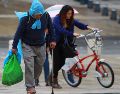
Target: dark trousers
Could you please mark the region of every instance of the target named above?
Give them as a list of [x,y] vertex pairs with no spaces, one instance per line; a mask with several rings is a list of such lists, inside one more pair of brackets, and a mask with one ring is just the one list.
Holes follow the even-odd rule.
[[57,44],[57,45],[54,50],[53,53],[53,58],[54,56],[53,61],[53,68],[54,78],[57,78],[58,76],[58,72],[65,63],[65,58],[63,53],[62,50],[61,44]]

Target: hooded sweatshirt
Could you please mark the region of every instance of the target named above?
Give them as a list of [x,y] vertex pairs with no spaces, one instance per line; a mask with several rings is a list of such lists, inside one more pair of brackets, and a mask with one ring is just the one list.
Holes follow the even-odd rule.
[[[45,36],[45,32],[44,32],[46,28],[48,28],[49,34],[49,42],[51,41],[55,41],[55,34],[54,29],[52,23],[52,21],[49,14],[45,12],[43,5],[37,0],[34,0],[29,11],[30,16],[29,14],[29,16],[25,16],[20,19],[18,27],[14,37],[13,46],[12,48],[17,49],[17,46],[20,38],[22,41],[23,42],[27,44],[27,45],[34,46],[40,46],[44,45],[44,44],[46,41]],[[31,16],[35,15],[36,14],[42,14],[42,17],[38,20],[37,20]]]

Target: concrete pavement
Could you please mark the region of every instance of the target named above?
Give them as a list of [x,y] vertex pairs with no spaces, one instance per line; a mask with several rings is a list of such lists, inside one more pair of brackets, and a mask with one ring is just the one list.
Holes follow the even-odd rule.
[[[101,13],[94,13],[93,10],[87,9],[89,8],[84,7],[77,2],[73,1],[75,0],[70,0],[68,3],[68,0],[60,0],[62,1],[58,0],[55,1],[51,0],[41,0],[41,2],[43,2],[45,6],[51,6],[47,4],[51,4],[54,5],[57,1],[59,5],[60,3],[60,2],[64,4],[65,2],[65,4],[69,4],[70,2],[70,5],[75,6],[73,7],[79,11],[79,14],[74,16],[76,17],[75,18],[80,20],[82,22],[90,25],[90,26],[99,28],[104,30],[104,32],[102,32],[102,35],[105,36],[120,36],[120,30],[119,32],[120,27],[118,23],[115,22],[117,21],[111,21],[109,17],[107,17],[101,16]],[[4,13],[3,11],[1,15],[0,16],[0,23],[3,23],[0,26],[1,30],[0,31],[0,37],[4,36],[8,37],[6,36],[10,37],[8,36],[13,36],[16,30],[18,23],[18,21],[15,15],[13,14],[5,14],[6,10]],[[80,32],[85,33],[81,31],[83,30],[80,30],[76,28],[75,27],[75,32],[79,32],[82,33]],[[21,2],[21,6],[22,4],[23,6],[23,3],[27,5],[25,6],[29,5],[29,3]],[[21,0],[24,1],[30,1],[28,0]],[[7,10],[11,11],[13,10],[9,9]],[[24,11],[24,9],[23,9],[20,11]],[[17,2],[15,3],[20,3],[18,2]],[[21,10],[22,6],[20,8]],[[7,29],[6,27],[7,25]],[[7,36],[6,34],[7,32]]]
[[[57,4],[62,4],[67,5],[65,4],[70,5],[76,7],[86,7],[84,5],[80,5],[80,3],[78,2],[73,1],[75,0],[39,0],[44,4],[54,5]],[[33,0],[20,0],[22,1],[31,2]]]
[[[112,67],[114,71],[115,75],[115,81],[114,85],[110,88],[106,89],[106,88],[101,87],[97,80],[94,76],[94,69],[95,65],[93,64],[92,68],[91,66],[89,73],[88,71],[88,77],[83,79],[81,84],[78,87],[74,88],[71,87],[67,85],[67,84],[63,78],[62,74],[61,73],[60,71],[59,75],[60,73],[59,77],[59,81],[63,88],[64,89],[55,89],[55,94],[75,94],[92,93],[116,93],[114,94],[118,93],[119,94],[120,92],[120,75],[119,77],[120,71],[120,62],[119,64],[120,59],[120,55],[103,55],[105,56],[101,56],[106,59],[106,62],[110,64]],[[24,81],[22,81],[22,82],[15,85],[9,87],[5,86],[0,83],[0,94],[26,94],[25,90]],[[40,78],[40,85],[41,86],[37,87],[36,86],[37,94],[51,94],[51,87],[47,87],[45,86],[43,74],[42,74]],[[24,70],[24,65],[22,62],[23,72]],[[0,62],[0,68],[1,70],[1,66],[2,66]],[[0,70],[0,74],[1,76],[1,72]],[[2,63],[2,58],[1,61]]]
[[[119,55],[113,55],[108,53],[114,52],[114,50],[118,52],[119,52],[120,46],[113,41],[113,44],[110,39],[111,44],[110,45],[104,44],[107,45],[105,49],[104,48],[105,53],[106,51],[110,51],[106,53],[108,54],[101,56],[104,58],[105,58],[107,62],[111,65],[114,71],[115,75],[115,81],[114,85],[110,88],[106,89],[100,86],[100,85],[94,76],[93,77],[94,73],[95,65],[92,66],[88,74],[88,78],[83,79],[82,82],[79,87],[75,88],[73,88],[67,85],[67,84],[63,78],[63,77],[60,71],[59,80],[59,81],[63,88],[64,89],[57,90],[59,89],[55,89],[55,94],[76,94],[89,93],[93,94],[94,93],[112,93],[116,94],[116,93],[120,94],[120,62],[120,53],[116,53]],[[109,35],[110,31],[114,33],[111,33],[114,37],[115,31],[117,35],[119,32],[118,30],[120,29],[119,25],[115,22],[109,21],[109,18],[105,17],[101,17],[100,14],[93,13],[92,11],[87,9],[84,7],[79,9],[80,13],[80,15],[76,17],[82,21],[90,24],[93,26],[99,27],[105,31],[106,35]],[[1,81],[0,84],[0,94],[26,94],[24,83],[24,81],[22,81],[22,82],[12,86],[8,87],[1,84]],[[45,86],[43,72],[40,78],[40,87],[38,87],[36,88],[37,92],[37,94],[51,94],[51,87],[47,87]],[[58,4],[58,2],[59,1],[59,3],[59,5],[61,1],[62,2],[66,4],[72,4],[75,6],[79,6],[79,3],[74,2],[74,4],[73,4],[73,0],[56,0],[54,1],[52,0],[42,0],[42,2],[46,2],[48,5],[48,3],[52,4],[56,4],[55,1]],[[1,80],[2,72],[2,63],[4,59],[6,54],[7,54],[7,49],[2,49],[4,48],[0,49],[0,78]],[[6,20],[2,18],[3,21],[1,21],[2,25],[1,28],[5,28],[3,31],[7,31],[5,27],[3,26],[11,26],[9,27],[16,25],[16,23],[14,24],[10,24],[15,21],[17,20],[15,20],[9,21],[7,18],[6,22],[8,22],[3,25],[3,24],[5,21]],[[22,62],[22,66],[24,72],[24,65]],[[13,15],[12,16],[8,16],[12,18],[16,17]],[[15,29],[16,28],[11,29],[10,27],[11,31],[14,31]],[[3,43],[0,42],[0,46],[4,44]],[[6,46],[8,44],[6,43],[5,43]],[[5,16],[4,14],[2,17]],[[117,48],[118,50],[118,51],[116,50]],[[8,32],[10,31],[9,29]],[[4,47],[3,45],[2,47]],[[6,33],[5,34],[6,36]]]
[[120,13],[120,0],[112,0],[106,1],[108,0],[104,1],[106,0],[102,1],[104,0],[99,0],[101,4],[101,7],[105,5],[106,5],[110,8],[108,9],[117,9]]

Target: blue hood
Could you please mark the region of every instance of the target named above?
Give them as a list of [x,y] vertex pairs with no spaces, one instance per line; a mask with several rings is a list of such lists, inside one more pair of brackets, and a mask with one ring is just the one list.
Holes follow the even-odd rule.
[[[40,4],[42,3],[38,1],[40,0],[33,0],[32,4],[29,10],[29,14],[32,16],[38,14],[42,14],[42,16],[45,12],[45,10],[42,4]],[[33,24],[31,28],[34,29],[41,29],[41,23],[40,19],[37,19]],[[17,16],[19,20],[23,17],[28,15],[27,12],[16,12],[15,10],[15,13]]]
[[39,1],[40,0],[33,0],[32,4],[30,8],[29,13],[31,16],[38,14],[44,14],[45,12],[45,10],[43,6]]

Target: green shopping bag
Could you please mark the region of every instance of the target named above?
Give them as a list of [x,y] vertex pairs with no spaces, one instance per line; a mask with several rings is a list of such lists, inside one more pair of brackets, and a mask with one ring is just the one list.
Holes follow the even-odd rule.
[[9,61],[5,64],[2,76],[2,84],[7,85],[8,86],[13,85],[22,81],[23,79],[23,73],[21,67],[19,63],[16,55],[14,54],[10,57]]

